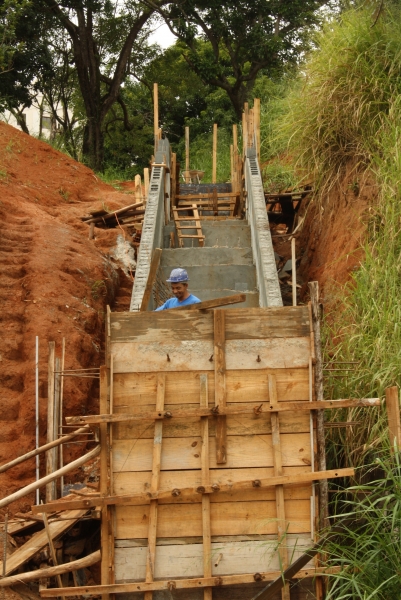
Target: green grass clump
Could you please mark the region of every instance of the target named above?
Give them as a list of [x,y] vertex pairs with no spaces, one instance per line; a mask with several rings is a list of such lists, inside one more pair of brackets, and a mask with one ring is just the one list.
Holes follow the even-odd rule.
[[339,20],[328,23],[316,37],[317,49],[303,68],[294,88],[287,98],[287,110],[281,121],[281,134],[289,143],[290,150],[297,158],[297,166],[305,168],[309,174],[314,174],[322,195],[339,180],[346,165],[353,163],[356,169],[364,169],[370,165],[373,153],[380,150],[374,141],[379,137],[396,99],[401,92],[401,60],[400,13],[398,7],[386,8],[375,23],[371,5],[365,4],[362,8],[345,13]]
[[[202,183],[208,183],[212,182],[213,140],[213,133],[198,135],[190,144],[190,169],[204,171]],[[217,182],[226,182],[230,181],[231,175],[230,145],[232,143],[232,137],[231,132],[223,128],[219,128],[217,142]],[[181,159],[181,170],[185,170],[185,154]]]
[[372,467],[377,471],[381,471],[381,475],[369,484],[352,487],[353,499],[340,502],[344,518],[349,519],[349,524],[336,543],[331,543],[326,547],[329,566],[343,566],[341,572],[331,576],[329,580],[329,589],[325,600],[386,600],[399,598],[401,542],[400,532],[401,510],[401,472],[400,455],[396,453],[394,460],[386,454],[376,460]]

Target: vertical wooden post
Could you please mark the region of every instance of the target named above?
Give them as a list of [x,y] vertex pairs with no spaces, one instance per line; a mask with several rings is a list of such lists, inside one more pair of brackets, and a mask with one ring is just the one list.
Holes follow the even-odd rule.
[[260,145],[261,141],[260,128],[260,99],[255,97],[254,101],[254,105],[253,109],[254,113],[254,127],[256,142],[256,146],[258,163],[260,164]]
[[[308,283],[310,293],[312,312],[312,319],[315,347],[315,392],[317,401],[324,400],[323,375],[323,363],[321,345],[320,318],[319,286],[317,281]],[[318,471],[326,471],[325,439],[324,420],[324,410],[317,411],[316,426],[317,447],[318,457]],[[322,530],[328,527],[328,484],[326,479],[319,482],[319,529]]]
[[[101,546],[102,550],[101,557],[101,584],[106,585],[110,584],[110,572],[109,567],[110,545],[109,526],[111,509],[107,506],[102,506],[101,531]],[[99,490],[102,497],[110,494],[109,464],[108,431],[110,424],[104,423],[99,424],[100,440],[100,483]],[[108,414],[108,375],[106,366],[100,366],[100,410],[101,414]],[[102,600],[109,600],[109,594],[102,594]]]
[[297,305],[297,299],[296,276],[296,242],[295,237],[292,237],[291,242],[292,265],[292,305],[295,306]]
[[[60,412],[60,405],[61,383],[62,378],[61,375],[61,362],[60,358],[55,358],[55,369],[54,402],[54,409],[53,432],[53,438],[54,440],[58,439],[59,432]],[[58,459],[59,451],[58,446],[53,449],[53,462],[56,470],[58,467]],[[54,483],[54,488],[55,500],[57,497],[57,479]]]
[[149,187],[149,168],[144,168],[144,199],[143,197],[144,205],[145,210],[146,208],[146,204],[148,199]]
[[[55,365],[55,342],[49,342],[48,376],[48,396],[47,429],[47,442],[54,441],[54,407]],[[50,474],[56,470],[56,466],[54,463],[54,454],[51,448],[46,454],[46,475]],[[55,488],[54,481],[46,485],[46,503],[55,500],[54,490]]]
[[234,170],[234,146],[232,145],[230,145],[230,178],[232,189],[233,191],[234,183],[234,175],[235,177]]
[[237,126],[235,123],[233,126],[233,141],[234,155],[238,154],[238,133]]
[[247,158],[246,157],[247,146],[248,138],[248,103],[244,103],[244,111],[242,115],[242,126],[243,148],[243,159]]
[[142,184],[141,177],[138,173],[135,177],[135,202],[141,202],[142,200]]
[[216,122],[213,126],[213,146],[212,167],[212,183],[216,183],[217,179],[217,126]]
[[[202,494],[202,521],[203,543],[203,577],[212,577],[212,572],[211,533],[210,508],[210,498],[209,494]],[[201,455],[202,487],[210,485],[209,458],[209,426],[208,417],[201,417]],[[200,374],[200,407],[208,409],[208,378],[207,374]],[[212,587],[204,588],[204,600],[212,600]]]
[[[158,508],[158,500],[150,500],[149,516],[148,543],[146,565],[146,582],[152,582],[154,579],[155,561]],[[162,442],[163,424],[162,420],[155,420],[152,466],[152,474],[150,488],[150,492],[158,492],[160,480]],[[157,373],[157,386],[156,411],[161,413],[164,409],[165,393],[165,373]],[[144,593],[144,600],[152,600],[153,592],[149,591]]]
[[189,127],[185,127],[185,180],[186,184],[191,182],[189,170],[190,170],[190,156],[189,151],[190,153],[189,144],[190,143],[189,136]]
[[158,145],[159,133],[159,114],[158,91],[158,84],[154,83],[153,89],[154,111],[154,152],[156,153]]
[[248,147],[252,147],[253,146],[254,138],[254,116],[253,109],[249,109],[249,118],[248,123],[249,121],[248,130]]
[[398,386],[393,386],[385,389],[387,415],[389,431],[390,447],[391,452],[393,453],[401,448],[401,433],[400,416],[399,393]]
[[[226,379],[225,342],[225,310],[219,309],[214,311],[214,355],[215,377],[215,406],[224,408],[226,405]],[[226,420],[226,416],[218,416],[216,420],[216,460],[217,464],[224,464],[227,460],[227,452],[226,448],[227,444]]]
[[177,183],[176,176],[177,164],[176,153],[172,153],[171,158],[170,182],[170,191],[171,205],[171,209],[176,206],[176,197],[177,189],[176,191]]

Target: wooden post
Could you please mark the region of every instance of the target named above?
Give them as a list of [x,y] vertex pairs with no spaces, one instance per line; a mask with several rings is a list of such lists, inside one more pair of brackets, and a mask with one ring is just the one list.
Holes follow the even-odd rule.
[[254,138],[254,118],[253,109],[249,109],[249,113],[248,124],[249,122],[248,129],[248,147],[252,147],[253,146]]
[[233,126],[233,141],[234,155],[238,154],[238,135],[237,126],[235,123]]
[[189,144],[189,127],[185,127],[185,182],[187,183],[191,183],[190,175],[189,171],[190,169],[190,165]]
[[243,159],[247,158],[246,157],[247,146],[248,134],[248,103],[244,103],[244,111],[242,115],[242,127],[243,149]]
[[230,177],[232,188],[233,190],[234,174],[234,146],[232,145],[230,145],[230,169],[231,173]]
[[[225,338],[225,310],[214,310],[214,355],[215,377],[215,407],[220,407],[225,408],[226,404],[226,383]],[[226,420],[226,416],[218,416],[216,420],[216,460],[217,464],[224,464],[227,460],[227,452],[226,447],[227,443]]]
[[[54,546],[48,521],[47,514],[42,512],[42,516],[47,536],[50,553],[54,567],[58,567],[58,563],[56,553]],[[63,587],[62,579],[60,574],[56,575],[57,582],[59,587]]]
[[171,209],[176,206],[176,195],[177,190],[176,189],[177,183],[176,176],[177,164],[176,153],[172,153],[171,158],[170,182],[170,193],[171,205]]
[[295,306],[297,305],[297,299],[296,276],[296,241],[295,237],[292,237],[291,242],[292,265],[292,305]]
[[141,202],[143,198],[142,197],[142,184],[141,177],[139,174],[135,176],[135,202]]
[[158,145],[159,133],[159,116],[158,93],[158,84],[154,83],[153,89],[154,111],[154,152],[156,153]]
[[[54,408],[55,374],[55,342],[49,342],[48,376],[48,402],[47,425],[47,443],[54,441]],[[54,463],[54,453],[50,449],[46,456],[46,475],[49,475],[56,470],[56,466]],[[46,486],[46,503],[50,502],[55,499],[54,490],[55,486],[53,481]]]
[[[61,362],[60,358],[55,358],[55,368],[54,401],[54,408],[53,431],[53,440],[58,439],[59,435],[60,413],[60,405],[61,383]],[[58,463],[59,447],[57,446],[52,449],[53,455],[53,462],[56,470]],[[57,480],[54,483],[54,488],[55,500],[57,497]]]
[[[320,318],[319,289],[318,281],[308,283],[310,293],[312,312],[312,322],[314,335],[315,351],[315,387],[316,401],[320,401],[324,400],[323,376],[323,365],[321,345]],[[317,411],[316,426],[317,447],[318,459],[318,471],[326,471],[325,439],[324,418],[324,410]],[[328,485],[327,480],[320,480],[319,487],[319,527],[320,531],[328,527]]]
[[[110,494],[109,463],[109,454],[108,433],[110,425],[106,423],[99,424],[100,442],[100,478],[99,489],[100,493],[103,497]],[[109,562],[110,548],[109,525],[111,509],[107,506],[102,506],[101,529],[101,546],[102,550],[101,557],[101,585],[107,585],[111,583],[110,579]],[[100,402],[99,407],[102,414],[108,413],[108,369],[104,366],[100,366]],[[102,600],[109,600],[109,594],[102,594]]]
[[213,126],[213,146],[212,167],[212,183],[216,183],[217,179],[217,126],[216,122]]
[[401,448],[401,433],[400,416],[399,393],[398,386],[393,386],[385,389],[387,415],[389,431],[390,447],[391,452],[393,453]]
[[255,97],[254,101],[254,105],[253,109],[254,115],[254,129],[256,141],[256,146],[258,163],[260,164],[260,145],[261,141],[260,128],[260,99]]
[[[212,577],[212,572],[211,531],[210,502],[210,494],[202,494],[202,522],[203,544],[203,577]],[[205,487],[210,484],[209,458],[209,426],[208,417],[201,417],[201,459],[202,481],[202,486]],[[207,374],[200,374],[200,407],[208,409],[208,378]],[[204,588],[204,600],[212,600],[212,587]]]
[[146,206],[148,198],[149,188],[149,168],[144,168],[144,199],[143,197],[144,207],[146,211]]

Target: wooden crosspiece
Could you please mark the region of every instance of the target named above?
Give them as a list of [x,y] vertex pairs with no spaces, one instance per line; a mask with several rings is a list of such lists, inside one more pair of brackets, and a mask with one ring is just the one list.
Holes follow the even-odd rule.
[[[184,208],[173,207],[173,215],[176,228],[179,247],[184,247],[184,238],[197,239],[200,247],[204,246],[205,237],[202,230],[198,208],[196,204]],[[196,230],[196,233],[188,234],[184,234],[182,230]],[[184,212],[191,213],[192,211],[192,215],[188,214],[183,216],[179,216]],[[183,222],[187,223],[183,226]],[[188,224],[192,222],[195,224]]]

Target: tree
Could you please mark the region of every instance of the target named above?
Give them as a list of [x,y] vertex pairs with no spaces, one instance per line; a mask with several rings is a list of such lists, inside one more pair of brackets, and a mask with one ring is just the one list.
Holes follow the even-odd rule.
[[232,0],[183,0],[165,7],[156,5],[152,0],[144,0],[164,18],[170,29],[186,46],[185,59],[190,67],[204,82],[222,89],[227,93],[238,119],[240,120],[244,102],[248,100],[258,74],[261,70],[269,74],[277,74],[287,63],[296,61],[305,48],[304,42],[306,30],[318,21],[317,9],[327,2],[320,0]]
[[[96,170],[103,170],[104,148],[104,137],[103,126],[106,117],[113,105],[118,101],[126,118],[126,125],[129,126],[126,108],[121,93],[121,87],[130,72],[135,59],[134,45],[139,53],[144,45],[144,29],[155,9],[133,0],[126,0],[120,8],[118,1],[106,0],[38,0],[57,21],[67,33],[71,41],[75,66],[86,117],[83,139],[83,156],[88,165]],[[160,7],[156,0],[155,6]]]

